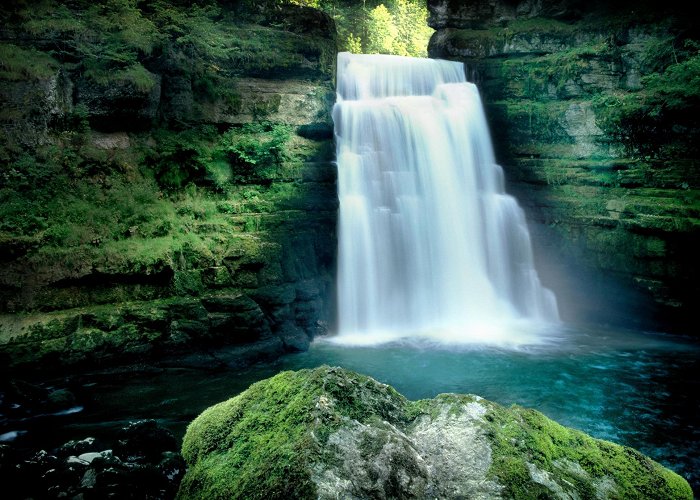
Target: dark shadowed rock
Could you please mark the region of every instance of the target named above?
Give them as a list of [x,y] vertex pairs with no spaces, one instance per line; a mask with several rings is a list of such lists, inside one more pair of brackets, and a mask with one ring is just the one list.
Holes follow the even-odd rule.
[[98,130],[112,131],[117,130],[139,130],[151,126],[156,117],[161,93],[161,79],[159,75],[151,74],[152,82],[148,87],[139,87],[130,82],[112,82],[108,85],[103,85],[87,78],[79,79],[76,84],[76,104],[86,106],[91,125]]
[[156,421],[151,419],[134,422],[123,428],[118,435],[118,440],[114,447],[114,454],[129,461],[142,460],[146,460],[150,462],[156,462],[163,452],[177,449],[177,442],[170,431],[158,425]]

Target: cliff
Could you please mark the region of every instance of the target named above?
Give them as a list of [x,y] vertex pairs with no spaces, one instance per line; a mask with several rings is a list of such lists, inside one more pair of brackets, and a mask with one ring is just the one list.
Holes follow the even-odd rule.
[[3,7],[0,49],[0,120],[2,127],[0,194],[0,355],[4,367],[94,365],[131,361],[222,346],[245,346],[240,359],[304,349],[314,334],[324,331],[330,318],[335,246],[336,194],[330,109],[334,100],[335,28],[331,18],[313,9],[271,2],[154,2],[138,8],[130,1],[17,3]]
[[564,317],[668,328],[686,326],[691,313],[698,305],[698,267],[694,250],[699,244],[700,174],[698,167],[698,106],[700,102],[700,38],[690,15],[673,2],[616,2],[614,6],[601,2],[554,1],[534,2],[429,0],[430,24],[436,29],[429,46],[430,56],[465,62],[469,78],[479,85],[493,132],[497,156],[505,168],[509,188],[526,207],[539,269],[546,285],[556,290]]

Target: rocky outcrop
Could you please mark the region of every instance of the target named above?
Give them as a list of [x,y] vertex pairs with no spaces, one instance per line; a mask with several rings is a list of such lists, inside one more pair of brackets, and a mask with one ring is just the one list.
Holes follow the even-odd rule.
[[508,409],[474,395],[442,394],[431,400],[408,401],[391,387],[361,375],[339,368],[321,368],[284,373],[255,384],[237,397],[209,408],[190,424],[183,442],[183,455],[189,467],[177,496],[183,498],[526,498],[692,498],[692,491],[684,479],[634,450],[592,438],[579,431],[562,427],[538,412],[515,406]]
[[479,0],[466,2],[458,0],[433,0],[428,2],[430,9],[429,25],[435,29],[454,28],[465,29],[481,29],[493,26],[497,26],[519,18],[524,19],[536,17],[565,18],[580,15],[580,8],[583,3],[576,0],[535,1],[531,0],[519,1],[505,1]]
[[556,291],[564,317],[650,326],[685,328],[698,299],[698,265],[688,249],[697,247],[700,198],[696,143],[698,138],[696,77],[697,38],[679,6],[652,2],[642,5],[551,1],[539,2],[470,2],[430,0],[431,24],[437,30],[430,42],[430,56],[465,62],[468,78],[479,85],[493,132],[497,156],[507,172],[508,189],[518,196],[528,215],[539,269],[546,285]]
[[7,444],[0,444],[0,478],[5,482],[12,485],[5,494],[8,499],[34,498],[102,498],[106,497],[168,499],[174,497],[185,470],[185,464],[177,449],[177,442],[170,431],[158,425],[155,420],[133,421],[117,432],[116,440],[110,446],[92,437],[70,441],[53,450],[20,451]]
[[[133,361],[221,346],[241,347],[241,361],[305,349],[313,336],[326,330],[331,314],[337,202],[331,116],[336,47],[334,22],[322,12],[292,5],[241,1],[201,8],[196,5],[140,10],[124,3],[78,13],[72,3],[57,14],[69,28],[63,33],[53,22],[53,10],[38,10],[31,20],[20,7],[2,14],[5,41],[0,47],[0,97],[3,132],[0,156],[9,166],[2,172],[2,221],[0,231],[0,356],[8,369],[37,365],[46,368]],[[91,36],[90,26],[119,21],[107,37]],[[80,16],[93,16],[84,25]]]

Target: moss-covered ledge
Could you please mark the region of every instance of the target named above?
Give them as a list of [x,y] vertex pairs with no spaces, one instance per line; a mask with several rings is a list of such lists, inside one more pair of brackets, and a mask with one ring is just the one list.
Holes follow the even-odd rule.
[[179,498],[458,498],[693,498],[691,488],[684,479],[633,449],[597,439],[557,424],[537,411],[516,406],[507,408],[473,395],[442,394],[431,400],[409,401],[390,386],[348,370],[324,366],[317,369],[283,373],[252,385],[246,392],[206,410],[190,424],[183,443],[183,454],[189,467],[178,494]]
[[[162,354],[235,345],[254,345],[269,353],[303,349],[330,318],[337,211],[331,110],[335,97],[333,86],[337,48],[334,20],[319,10],[276,0],[191,2],[75,1],[51,0],[38,4],[13,3],[0,10],[4,36],[0,48],[0,262],[0,356],[8,369],[36,366],[48,369],[152,361]],[[243,314],[233,298],[242,295],[254,304]],[[229,297],[213,306],[208,297]]]
[[[154,300],[82,307],[50,312],[0,315],[0,372],[19,373],[25,371],[63,371],[76,368],[101,369],[123,364],[156,363],[195,352],[217,352],[212,359],[198,362],[206,366],[219,365],[244,366],[260,360],[275,358],[284,353],[306,350],[314,335],[325,333],[327,324],[312,319],[322,314],[317,284],[313,279],[299,282],[257,288],[249,293],[232,290],[195,297],[172,297]],[[230,349],[240,348],[237,353]]]

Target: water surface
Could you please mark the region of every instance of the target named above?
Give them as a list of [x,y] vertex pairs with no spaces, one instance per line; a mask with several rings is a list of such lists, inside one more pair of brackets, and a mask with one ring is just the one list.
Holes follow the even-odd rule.
[[548,342],[515,348],[504,348],[469,345],[440,344],[426,341],[394,342],[377,346],[346,346],[324,339],[314,342],[309,352],[286,356],[274,363],[255,366],[244,370],[206,371],[176,368],[150,373],[134,373],[82,378],[77,389],[82,410],[75,413],[7,424],[3,431],[19,432],[18,443],[60,444],[69,438],[91,435],[109,437],[130,419],[157,418],[179,436],[183,435],[188,422],[208,406],[238,394],[250,384],[284,370],[316,367],[322,364],[335,365],[365,373],[393,386],[410,399],[431,398],[442,392],[473,393],[505,405],[518,404],[537,409],[561,423],[584,431],[594,436],[634,447],[686,477],[697,492],[700,485],[700,370],[700,345],[679,337],[617,330],[563,327]]

